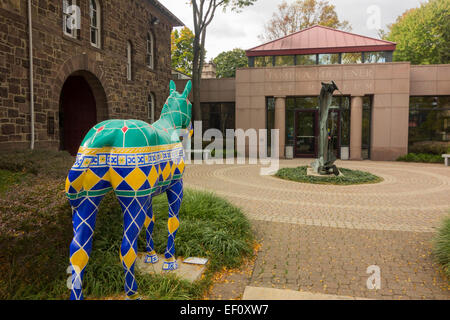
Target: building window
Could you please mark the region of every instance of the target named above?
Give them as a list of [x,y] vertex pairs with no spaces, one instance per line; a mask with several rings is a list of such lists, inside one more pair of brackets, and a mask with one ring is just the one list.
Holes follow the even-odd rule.
[[296,58],[296,64],[299,65],[316,65],[317,63],[317,56],[316,54],[312,54],[310,55],[297,55]]
[[55,133],[55,119],[53,115],[48,115],[47,120],[47,133],[49,136],[53,136]]
[[318,61],[320,65],[326,65],[335,64],[339,64],[340,62],[340,54],[319,54],[319,58]]
[[349,147],[350,145],[350,133],[351,111],[350,107],[351,103],[351,98],[347,96],[342,96],[344,97],[334,97],[333,100],[338,99],[340,99],[339,103],[341,120],[340,118],[340,127],[341,127],[340,131],[341,138],[340,136],[340,141],[341,147]]
[[203,130],[205,131],[209,129],[216,129],[220,130],[225,137],[227,129],[235,129],[235,102],[225,102],[223,103],[203,103],[201,104],[203,119]]
[[286,100],[286,109],[289,110],[310,109],[318,109],[318,97],[288,97]]
[[273,66],[273,56],[264,56],[260,57],[255,57],[254,62],[254,66],[257,67],[266,67]]
[[[297,141],[297,150],[299,146],[298,138],[300,134],[299,128],[308,132],[315,132],[314,126],[318,124],[319,118],[319,99],[316,95],[312,97],[286,97],[286,146],[295,146]],[[334,96],[331,102],[329,120],[329,127],[331,128],[332,118],[335,122],[334,150],[338,154],[340,146],[350,146],[350,97],[346,96]],[[268,129],[274,125],[274,100],[271,98],[267,100],[267,109]],[[313,150],[317,146],[311,145],[300,145],[301,148],[305,147]],[[316,137],[314,138],[305,141],[316,141]],[[303,121],[303,125],[299,126],[299,121]]]
[[423,96],[419,97],[410,97],[409,133],[409,146],[410,152],[423,153],[421,150],[430,150],[433,146],[446,145],[450,148],[450,96]]
[[131,81],[132,79],[132,45],[130,41],[128,41],[127,44],[126,52],[127,64],[127,70],[126,68],[127,76],[127,80]]
[[271,154],[272,136],[272,130],[275,129],[275,98],[273,97],[270,97],[266,98],[266,118],[267,138],[267,153],[270,157]]
[[362,59],[362,53],[358,52],[360,53],[342,53],[341,58],[341,63],[344,64],[359,64],[363,62]]
[[63,30],[64,34],[72,38],[79,38],[80,21],[81,17],[80,16],[80,10],[77,6],[76,0],[63,0]]
[[384,52],[365,52],[364,55],[364,63],[383,63],[387,62],[386,59],[386,53]]
[[275,66],[294,66],[295,64],[295,57],[293,56],[276,56],[275,59]]
[[322,54],[308,54],[291,56],[287,55],[275,56],[267,56],[249,57],[249,67],[269,67],[274,66],[313,65],[350,64],[373,63],[379,63],[392,62],[393,52],[387,51],[381,52],[366,52],[344,53]]
[[101,8],[99,3],[98,0],[90,0],[90,6],[89,10],[90,16],[90,40],[92,45],[98,48],[100,48],[101,34]]
[[362,158],[365,160],[370,159],[371,155],[371,136],[372,108],[372,104],[373,96],[365,96],[363,99],[363,109],[362,132]]
[[155,122],[155,98],[154,93],[150,93],[148,97],[148,118],[152,124],[153,123]]
[[146,63],[149,68],[154,69],[154,38],[151,32],[147,33],[146,48]]

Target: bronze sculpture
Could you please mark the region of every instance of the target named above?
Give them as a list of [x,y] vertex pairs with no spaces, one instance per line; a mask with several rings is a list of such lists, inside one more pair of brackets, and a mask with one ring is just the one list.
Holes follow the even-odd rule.
[[336,157],[333,151],[333,143],[332,138],[336,129],[335,122],[333,121],[330,130],[328,127],[328,123],[329,111],[334,93],[338,88],[334,81],[330,83],[322,83],[322,87],[319,99],[319,140],[318,157],[311,165],[314,173],[322,175],[327,175],[334,174],[337,176],[340,174],[338,169],[334,164]]

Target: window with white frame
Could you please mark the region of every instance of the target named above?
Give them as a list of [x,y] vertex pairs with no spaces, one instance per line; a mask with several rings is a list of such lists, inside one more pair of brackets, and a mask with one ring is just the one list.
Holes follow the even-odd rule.
[[148,118],[152,124],[155,120],[155,98],[154,93],[150,93],[148,97]]
[[78,32],[80,28],[81,15],[80,10],[77,4],[76,0],[63,0],[63,5],[62,9],[63,13],[63,30],[64,34],[70,37],[74,38],[78,38]]
[[150,32],[147,33],[146,48],[147,49],[146,56],[146,63],[149,68],[154,69],[154,38],[152,33]]
[[132,45],[130,41],[128,41],[127,44],[126,52],[127,64],[127,80],[132,80]]
[[98,48],[100,48],[101,38],[101,9],[100,4],[98,0],[90,0],[90,5],[89,9],[90,17],[90,41],[92,45]]

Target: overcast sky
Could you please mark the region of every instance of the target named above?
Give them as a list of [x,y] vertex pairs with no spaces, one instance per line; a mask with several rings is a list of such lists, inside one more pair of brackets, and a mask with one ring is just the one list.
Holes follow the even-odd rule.
[[[219,11],[210,25],[207,31],[206,45],[207,53],[207,60],[214,58],[221,52],[231,50],[235,48],[249,49],[261,44],[257,36],[263,33],[265,24],[272,16],[277,9],[278,4],[282,3],[282,0],[258,0],[255,5],[245,8],[241,13]],[[408,9],[420,6],[425,0],[329,0],[329,3],[334,4],[340,20],[348,20],[352,27],[352,32],[359,34],[377,38],[379,32],[373,27],[379,24],[384,30],[388,24],[395,21],[397,17]],[[193,31],[193,25],[192,8],[187,0],[158,0],[186,24]],[[296,1],[294,0],[287,0],[288,4]],[[378,15],[381,19],[375,19]]]

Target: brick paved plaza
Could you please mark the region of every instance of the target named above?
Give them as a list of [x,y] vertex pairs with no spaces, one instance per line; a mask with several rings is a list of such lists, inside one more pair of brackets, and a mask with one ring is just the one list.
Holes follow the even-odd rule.
[[[450,286],[440,273],[438,264],[433,260],[431,240],[442,218],[450,213],[450,169],[441,165],[386,162],[337,162],[338,167],[367,171],[383,178],[383,182],[376,184],[341,186],[302,184],[283,180],[270,176],[259,176],[260,167],[252,165],[189,165],[185,175],[186,186],[190,188],[213,191],[243,209],[251,222],[257,238],[262,244],[251,276],[248,280],[250,286],[287,289],[346,296],[381,299],[450,299]],[[374,265],[381,268],[381,290],[368,290],[366,283],[370,275],[366,273],[368,267]],[[299,159],[281,162],[280,167],[293,167],[310,164],[311,160]]]

